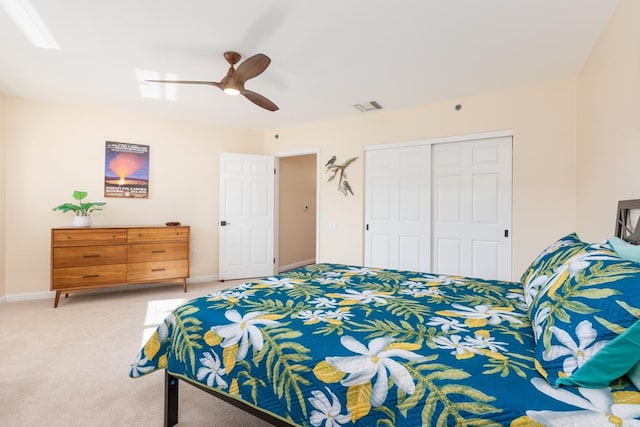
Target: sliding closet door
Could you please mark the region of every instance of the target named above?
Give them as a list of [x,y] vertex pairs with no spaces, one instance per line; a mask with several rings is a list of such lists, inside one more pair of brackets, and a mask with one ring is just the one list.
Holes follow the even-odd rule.
[[427,145],[409,147],[371,150],[366,152],[365,179],[365,266],[428,272],[430,267],[430,174],[429,169],[431,148]]
[[432,178],[433,182],[432,212],[433,220],[433,266],[435,272],[440,273],[511,281],[511,207],[512,145],[511,136],[490,139],[440,144],[433,144]]

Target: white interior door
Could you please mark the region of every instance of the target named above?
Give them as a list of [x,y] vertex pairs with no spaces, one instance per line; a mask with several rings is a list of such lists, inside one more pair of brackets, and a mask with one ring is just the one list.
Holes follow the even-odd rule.
[[431,149],[428,145],[366,151],[365,178],[365,266],[427,272],[430,267],[430,174],[429,170]]
[[433,219],[433,261],[434,273],[449,274],[511,281],[511,250],[512,140],[510,136],[489,139],[433,145],[432,179],[433,183],[432,215]]
[[249,155],[230,153],[220,153],[220,183],[219,264],[219,280],[226,280],[267,276],[274,274],[274,158],[270,156]]

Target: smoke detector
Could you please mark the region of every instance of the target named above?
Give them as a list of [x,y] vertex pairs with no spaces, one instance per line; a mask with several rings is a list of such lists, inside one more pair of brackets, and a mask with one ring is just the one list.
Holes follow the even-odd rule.
[[357,110],[361,112],[365,112],[374,110],[378,110],[382,109],[382,106],[376,101],[372,101],[362,104],[355,104],[354,106]]

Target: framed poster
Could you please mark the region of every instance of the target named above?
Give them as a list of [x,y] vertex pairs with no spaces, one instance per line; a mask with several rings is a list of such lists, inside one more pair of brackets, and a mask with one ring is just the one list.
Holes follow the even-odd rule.
[[148,198],[149,176],[149,145],[144,145],[106,141],[105,150],[105,184],[104,197]]

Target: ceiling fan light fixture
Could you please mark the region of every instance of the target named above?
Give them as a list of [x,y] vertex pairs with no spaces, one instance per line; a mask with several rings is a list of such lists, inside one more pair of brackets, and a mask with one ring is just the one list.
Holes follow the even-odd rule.
[[232,87],[227,87],[223,89],[223,90],[227,95],[236,96],[240,94],[240,90],[237,89]]
[[[225,58],[230,65],[226,75],[220,82],[210,81],[180,80],[145,80],[148,82],[174,84],[192,84],[213,86],[224,91],[224,93],[233,96],[242,95],[247,99],[256,105],[269,111],[278,111],[278,106],[261,94],[245,89],[244,85],[246,81],[260,75],[267,68],[271,61],[269,57],[260,53],[252,56],[240,64],[236,70],[233,66],[240,60],[240,54],[230,51],[224,54]],[[7,0],[0,0],[1,2]]]

